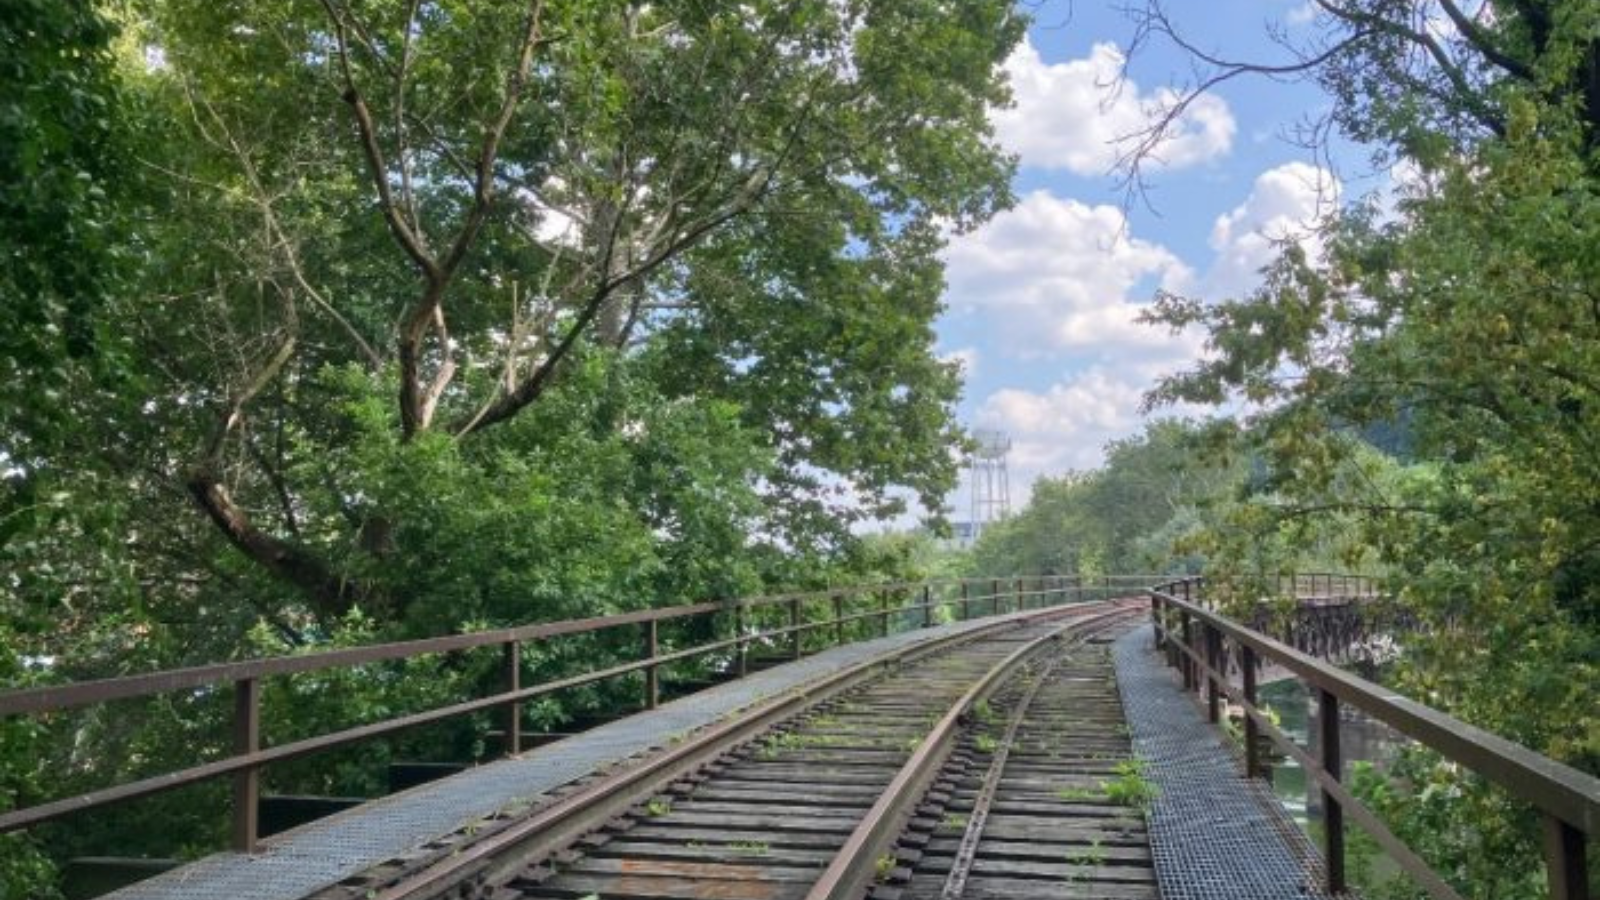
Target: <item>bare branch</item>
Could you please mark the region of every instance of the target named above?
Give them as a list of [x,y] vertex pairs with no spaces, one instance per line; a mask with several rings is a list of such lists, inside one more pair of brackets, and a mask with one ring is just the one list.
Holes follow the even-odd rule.
[[1439,0],[1441,6],[1460,34],[1489,61],[1514,76],[1525,81],[1534,81],[1536,76],[1531,67],[1501,51],[1495,44],[1491,36],[1476,22],[1466,15],[1453,0]]
[[396,241],[430,281],[438,278],[439,268],[428,249],[422,235],[412,229],[407,220],[415,217],[414,211],[403,210],[392,195],[387,164],[378,139],[376,124],[356,83],[350,61],[346,18],[331,0],[322,0],[323,5],[333,21],[338,49],[339,66],[344,86],[343,99],[350,106],[355,117],[362,150],[369,166],[371,177],[378,194],[381,211]]

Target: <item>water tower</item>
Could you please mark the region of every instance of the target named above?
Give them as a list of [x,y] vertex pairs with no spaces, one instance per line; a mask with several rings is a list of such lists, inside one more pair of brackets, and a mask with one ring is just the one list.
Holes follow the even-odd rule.
[[1001,520],[1010,514],[1007,456],[1011,448],[1011,441],[1008,435],[998,430],[979,429],[972,434],[977,445],[970,460],[969,466],[971,489],[971,520],[972,538],[976,539],[987,524]]

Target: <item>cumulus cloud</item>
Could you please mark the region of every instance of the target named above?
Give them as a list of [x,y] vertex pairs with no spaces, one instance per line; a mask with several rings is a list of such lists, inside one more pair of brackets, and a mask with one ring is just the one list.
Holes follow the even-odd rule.
[[[1025,39],[1005,63],[1015,99],[1015,106],[991,114],[1001,143],[1020,155],[1023,165],[1066,170],[1082,175],[1097,176],[1112,170],[1125,148],[1126,138],[1147,128],[1155,115],[1178,99],[1169,87],[1144,93],[1130,80],[1118,81],[1125,58],[1117,47],[1108,43],[1096,43],[1086,58],[1060,63],[1046,63],[1031,42]],[[1230,150],[1237,125],[1225,100],[1204,94],[1179,118],[1151,162],[1171,169],[1195,165],[1224,155]]]
[[[1011,383],[979,398],[972,425],[1006,431],[1014,440],[1010,463],[1013,508],[1025,503],[1036,477],[1099,466],[1107,442],[1136,433],[1146,419],[1139,411],[1144,395],[1162,375],[1188,368],[1205,353],[1203,335],[1194,331],[1175,334],[1137,322],[1153,286],[1213,299],[1242,294],[1260,283],[1260,270],[1276,257],[1284,240],[1302,241],[1314,255],[1321,251],[1315,227],[1337,201],[1341,184],[1327,171],[1302,163],[1289,163],[1261,172],[1242,201],[1216,218],[1209,239],[1213,255],[1198,276],[1165,246],[1134,237],[1120,210],[1035,192],[979,230],[954,239],[946,254],[952,308],[957,315],[985,316],[984,325],[1012,351],[1020,348],[1061,364],[1062,373],[1042,388]],[[1162,415],[1204,415],[1209,410],[1184,406],[1164,409]],[[966,513],[967,484],[951,499],[959,517]]]
[[1244,294],[1260,283],[1260,270],[1277,258],[1285,241],[1297,241],[1315,257],[1322,251],[1317,229],[1324,217],[1336,207],[1341,189],[1338,179],[1325,169],[1301,162],[1292,162],[1267,170],[1257,177],[1247,198],[1238,206],[1216,219],[1209,242],[1216,255],[1202,285],[1201,293],[1210,299]]
[[984,314],[1008,345],[1024,355],[1076,349],[1156,347],[1165,343],[1162,333],[1134,321],[1142,306],[1131,298],[1136,287],[1155,283],[1173,290],[1187,284],[1192,274],[1175,255],[1160,245],[1131,237],[1121,210],[1107,205],[1093,206],[1036,190],[982,227],[953,241],[945,253],[950,303],[957,314]]
[[1307,0],[1288,12],[1286,19],[1287,23],[1294,26],[1306,25],[1315,21],[1320,11],[1319,7],[1313,2]]

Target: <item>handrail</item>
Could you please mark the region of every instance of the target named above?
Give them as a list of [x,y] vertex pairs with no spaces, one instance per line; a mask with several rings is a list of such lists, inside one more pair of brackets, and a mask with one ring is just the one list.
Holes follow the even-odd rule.
[[[505,710],[506,752],[519,753],[521,703],[537,696],[641,672],[645,675],[644,706],[652,709],[660,699],[659,667],[668,663],[722,651],[734,650],[739,675],[744,674],[747,650],[752,644],[787,639],[789,656],[800,658],[806,634],[832,627],[835,644],[845,642],[845,624],[878,618],[880,633],[889,634],[891,617],[921,611],[921,625],[933,625],[935,610],[956,607],[963,621],[988,608],[985,616],[1084,599],[1089,593],[1107,593],[1130,581],[1116,577],[1051,576],[1030,578],[973,578],[871,584],[686,605],[306,654],[245,660],[0,693],[0,715],[42,715],[88,705],[232,683],[234,693],[233,746],[228,756],[178,770],[0,813],[0,834],[71,814],[228,775],[233,776],[233,847],[249,853],[257,844],[257,802],[261,767],[462,715],[494,709]],[[502,649],[503,689],[490,695],[265,748],[261,739],[261,682],[267,678],[442,653],[493,647]],[[641,627],[641,656],[635,660],[535,685],[522,685],[522,642],[624,627]],[[660,623],[728,612],[735,616],[734,635],[662,653]],[[752,610],[787,606],[787,625],[751,628]],[[832,615],[812,620],[803,615],[807,603],[831,603]],[[864,596],[879,599],[874,609],[846,611],[844,602]],[[912,602],[890,605],[893,595],[908,595]]]
[[[1247,777],[1258,772],[1258,736],[1264,735],[1302,764],[1321,787],[1326,818],[1324,840],[1330,892],[1345,890],[1342,819],[1346,811],[1434,897],[1460,900],[1458,895],[1343,785],[1338,728],[1338,705],[1346,702],[1506,789],[1511,795],[1537,808],[1544,815],[1551,898],[1575,900],[1588,897],[1585,839],[1600,836],[1600,779],[1558,762],[1321,661],[1201,605],[1193,596],[1204,580],[1196,577],[1150,587],[1158,647],[1167,647],[1169,662],[1182,669],[1185,688],[1206,690],[1208,718],[1218,722],[1218,698],[1225,695],[1244,710]],[[1255,671],[1259,660],[1270,660],[1294,673],[1318,692],[1320,756],[1314,759],[1279,730],[1257,704]],[[1235,688],[1226,677],[1226,641],[1238,649],[1243,688]]]

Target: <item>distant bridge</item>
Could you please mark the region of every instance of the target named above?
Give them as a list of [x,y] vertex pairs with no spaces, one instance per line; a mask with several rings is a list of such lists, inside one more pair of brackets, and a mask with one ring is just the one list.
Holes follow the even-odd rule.
[[[1207,607],[1203,580],[1113,576],[959,580],[875,585],[666,608],[297,656],[254,660],[0,693],[0,713],[60,728],[82,710],[164,696],[226,698],[234,711],[231,744],[206,762],[0,813],[0,831],[15,831],[219,778],[232,782],[232,849],[119,888],[120,900],[401,900],[405,898],[722,898],[728,900],[822,900],[826,898],[1292,898],[1345,896],[1345,816],[1350,817],[1435,898],[1459,897],[1343,786],[1338,711],[1356,708],[1492,780],[1543,816],[1551,897],[1587,898],[1587,846],[1600,828],[1600,781],[1404,698],[1325,662],[1365,639],[1353,620],[1374,595],[1366,582],[1335,575],[1290,584],[1289,644]],[[265,836],[261,810],[284,810],[284,798],[263,798],[274,765],[470,714],[498,714],[502,758]],[[262,731],[263,685],[351,668],[375,678],[422,654],[499,655],[500,682],[480,696],[308,738],[277,740]],[[1256,777],[1239,778],[1231,742],[1216,726],[1228,700],[1245,712],[1243,775],[1260,774],[1266,741],[1304,765],[1322,793],[1326,841],[1313,849]],[[628,682],[637,686],[633,710],[570,736],[527,732],[529,703],[567,690]],[[1318,698],[1318,754],[1311,755],[1284,736],[1257,705],[1258,675],[1268,663],[1300,678]],[[594,666],[531,678],[549,655],[528,653],[581,639]],[[299,815],[341,806],[300,797]]]

